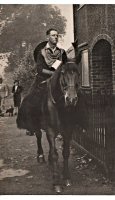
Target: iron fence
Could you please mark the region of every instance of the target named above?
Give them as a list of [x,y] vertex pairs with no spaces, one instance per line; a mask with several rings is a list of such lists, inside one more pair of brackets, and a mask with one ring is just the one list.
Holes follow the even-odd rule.
[[87,114],[87,124],[86,131],[81,130],[83,129],[78,129],[78,126],[74,133],[73,138],[77,143],[82,148],[85,150],[103,165],[107,173],[111,176],[113,176],[115,169],[115,125],[114,121],[115,115],[115,99],[110,90],[108,91],[103,89],[95,93],[92,93],[91,90],[85,90],[82,90],[82,98],[84,99],[85,105],[85,111]]

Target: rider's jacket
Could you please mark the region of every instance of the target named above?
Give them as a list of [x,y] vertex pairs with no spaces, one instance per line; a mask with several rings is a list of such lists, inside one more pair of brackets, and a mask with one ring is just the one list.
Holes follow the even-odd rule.
[[53,66],[53,64],[54,64],[56,60],[60,60],[62,64],[66,62],[67,62],[67,56],[65,50],[62,49],[58,47],[56,47],[54,52],[52,51],[48,45],[48,42],[46,41],[41,43],[35,48],[34,53],[34,58],[36,65],[38,76],[39,76],[44,80],[45,80],[51,76],[51,73],[45,73],[45,70],[53,71],[55,70]]

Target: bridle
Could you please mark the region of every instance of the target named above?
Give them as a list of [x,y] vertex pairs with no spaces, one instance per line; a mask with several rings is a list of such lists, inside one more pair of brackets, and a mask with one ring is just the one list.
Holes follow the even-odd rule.
[[55,100],[52,94],[51,87],[51,83],[50,85],[51,79],[51,78],[47,80],[47,87],[49,88],[49,92],[50,98],[53,104],[58,104],[60,101],[63,96],[64,98],[64,92],[63,95],[61,95],[59,99],[57,100],[59,101],[55,101]]
[[62,92],[67,89],[70,88],[74,88],[76,86],[74,85],[68,85],[64,87],[63,88]]
[[55,100],[52,94],[51,83],[51,81],[52,77],[48,79],[47,82],[47,86],[49,89],[49,95],[51,100],[54,105],[58,104],[62,98],[63,98],[65,94],[64,95],[65,92],[63,91],[69,88],[73,88],[76,86],[72,84],[71,84],[64,87],[63,88],[60,80],[60,85],[62,93],[62,94],[58,100],[59,101],[55,101]]

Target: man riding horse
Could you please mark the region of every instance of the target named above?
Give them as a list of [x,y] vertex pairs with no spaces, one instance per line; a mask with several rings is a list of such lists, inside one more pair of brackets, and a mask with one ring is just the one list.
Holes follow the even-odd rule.
[[[75,130],[76,123],[80,122],[82,125],[82,118],[79,114],[85,115],[78,109],[84,106],[79,106],[81,102],[79,92],[79,74],[76,62],[70,61],[68,63],[66,54],[64,50],[57,47],[58,38],[58,34],[57,30],[51,29],[46,32],[49,38],[48,42],[44,42],[39,44],[36,48],[34,52],[34,57],[37,67],[37,71],[38,73],[32,86],[28,94],[22,102],[18,115],[17,120],[17,124],[18,128],[27,129],[32,132],[35,132],[37,139],[38,150],[37,154],[38,161],[44,160],[44,155],[42,146],[41,141],[42,134],[41,129],[44,129],[49,143],[49,152],[48,161],[52,164],[53,168],[53,182],[54,188],[57,193],[61,192],[61,186],[58,166],[57,164],[58,158],[58,154],[56,148],[55,142],[56,134],[61,130],[63,137],[63,156],[64,160],[63,175],[65,182],[65,186],[71,186],[70,177],[68,165],[68,160],[70,152],[69,148],[73,130]],[[80,63],[80,54],[78,57]]]
[[[41,82],[46,80],[50,77],[60,64],[67,62],[67,57],[65,51],[57,46],[58,40],[58,31],[55,29],[52,28],[48,30],[47,31],[46,33],[48,41],[42,42],[35,48],[34,53],[34,59],[36,63],[37,72],[36,76],[37,82],[37,84],[41,83]],[[34,133],[29,130],[25,133],[28,135],[33,135]]]

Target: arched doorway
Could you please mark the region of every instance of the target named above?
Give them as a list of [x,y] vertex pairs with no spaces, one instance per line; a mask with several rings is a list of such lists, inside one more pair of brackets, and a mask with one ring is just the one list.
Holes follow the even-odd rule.
[[112,62],[111,47],[110,43],[106,40],[104,39],[100,39],[94,46],[92,52],[92,70],[91,68],[92,74],[92,85],[94,92],[99,90],[103,90],[111,91],[112,89]]

